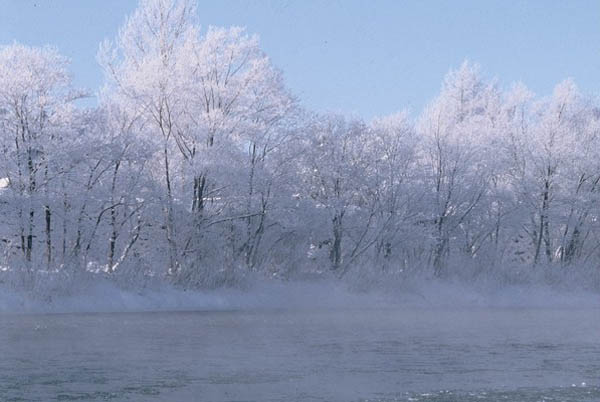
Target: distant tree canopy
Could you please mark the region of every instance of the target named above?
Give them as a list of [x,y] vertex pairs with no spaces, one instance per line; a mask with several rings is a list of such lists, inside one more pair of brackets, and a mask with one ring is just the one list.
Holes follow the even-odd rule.
[[282,75],[261,49],[258,39],[239,28],[209,28],[203,32],[195,22],[195,3],[185,0],[142,0],[113,43],[103,43],[98,57],[107,78],[98,108],[82,110],[73,103],[86,94],[73,88],[66,59],[53,48],[34,48],[16,44],[0,47],[0,268],[22,272],[101,272],[112,275],[125,270],[155,276],[187,286],[221,286],[250,271],[280,277],[327,271],[339,278],[353,272],[422,273],[438,276],[450,275],[455,266],[467,264],[497,271],[512,267],[597,265],[600,261],[600,106],[582,96],[570,79],[557,85],[550,98],[537,98],[520,83],[505,91],[494,82],[483,78],[477,65],[467,62],[446,75],[439,94],[413,122],[405,111],[369,122],[303,110],[284,84]]

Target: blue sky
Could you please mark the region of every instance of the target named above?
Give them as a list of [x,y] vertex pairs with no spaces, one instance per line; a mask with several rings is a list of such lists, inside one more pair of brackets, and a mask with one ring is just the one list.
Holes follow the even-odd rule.
[[[198,12],[200,25],[245,26],[249,32],[259,34],[263,48],[283,71],[288,85],[307,107],[321,111],[328,110],[370,118],[408,108],[417,114],[439,91],[444,74],[467,58],[481,64],[485,76],[498,78],[501,85],[507,86],[514,81],[521,81],[539,95],[549,94],[555,84],[567,77],[573,77],[583,92],[593,96],[600,94],[600,0],[456,0],[452,1],[434,0],[199,0]],[[72,60],[72,69],[76,84],[96,91],[102,83],[102,74],[95,60],[99,42],[105,38],[113,38],[126,17],[136,6],[136,0],[0,0],[0,43],[8,44],[14,41],[32,45],[52,44]]]

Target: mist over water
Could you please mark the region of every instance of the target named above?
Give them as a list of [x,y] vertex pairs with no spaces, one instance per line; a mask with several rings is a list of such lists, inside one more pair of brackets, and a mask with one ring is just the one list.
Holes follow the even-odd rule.
[[365,309],[339,308],[203,312],[19,315],[0,315],[0,395],[7,401],[96,400],[160,401],[456,401],[537,401],[541,400],[590,401],[600,398],[600,310],[596,308],[537,308],[439,307],[405,308],[396,306]]
[[113,282],[94,279],[79,283],[77,288],[62,292],[53,287],[37,289],[31,292],[15,291],[0,284],[0,313],[77,313],[203,311],[308,310],[352,309],[429,308],[600,308],[600,298],[597,293],[580,288],[568,283],[559,288],[541,285],[510,285],[494,283],[483,284],[434,279],[398,281],[389,280],[385,283],[357,283],[322,280],[316,281],[248,281],[242,287],[208,290],[192,290],[161,284],[144,288],[125,288],[116,286]]

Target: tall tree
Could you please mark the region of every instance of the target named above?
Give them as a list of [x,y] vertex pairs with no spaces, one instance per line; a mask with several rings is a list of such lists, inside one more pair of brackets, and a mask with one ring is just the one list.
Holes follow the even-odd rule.
[[[0,168],[10,184],[15,203],[17,232],[19,247],[29,268],[34,259],[34,237],[45,236],[45,257],[48,267],[52,262],[52,212],[50,204],[51,184],[58,172],[51,170],[52,153],[57,150],[72,107],[72,102],[83,94],[73,89],[70,76],[67,71],[68,61],[52,48],[35,48],[17,44],[0,48],[0,136],[3,156]],[[43,220],[43,225],[38,221],[40,216]],[[40,226],[43,230],[36,232]]]

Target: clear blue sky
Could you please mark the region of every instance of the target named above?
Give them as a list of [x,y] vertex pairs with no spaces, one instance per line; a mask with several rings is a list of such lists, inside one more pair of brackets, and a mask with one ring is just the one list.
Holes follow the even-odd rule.
[[[408,108],[417,113],[439,90],[442,78],[449,68],[458,66],[465,58],[480,63],[486,77],[498,77],[503,86],[519,80],[540,95],[549,94],[556,83],[567,77],[573,77],[583,92],[595,96],[600,93],[600,0],[594,0],[410,0],[200,0],[198,10],[201,25],[246,26],[249,32],[259,34],[263,48],[284,72],[288,85],[307,107],[318,110],[331,110],[367,118]],[[105,38],[113,38],[126,17],[136,6],[136,0],[0,0],[0,43],[8,44],[16,41],[32,45],[52,44],[71,59],[76,84],[96,91],[101,84],[102,74],[95,60],[99,42]]]

